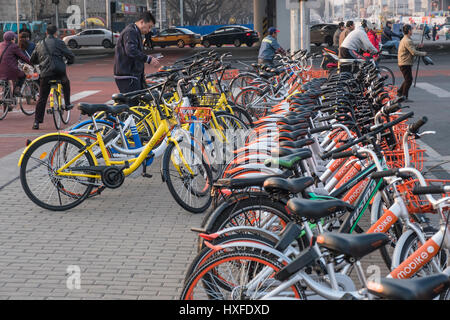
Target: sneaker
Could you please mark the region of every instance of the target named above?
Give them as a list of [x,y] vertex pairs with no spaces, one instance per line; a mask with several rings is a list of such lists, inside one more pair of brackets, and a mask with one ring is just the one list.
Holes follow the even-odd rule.
[[407,99],[403,101],[405,102],[410,103],[412,103],[415,101],[408,99],[410,98],[405,98]]
[[65,105],[64,110],[68,111],[72,109],[73,109],[74,105],[72,104],[68,104],[70,105]]
[[32,129],[37,130],[39,129],[39,122],[37,121],[35,121],[32,127]]

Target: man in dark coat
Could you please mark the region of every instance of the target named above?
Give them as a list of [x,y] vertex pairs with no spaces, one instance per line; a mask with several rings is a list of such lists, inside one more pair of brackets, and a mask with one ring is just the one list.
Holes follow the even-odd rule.
[[28,64],[32,64],[29,59],[22,51],[16,43],[14,42],[17,37],[15,33],[11,31],[7,31],[4,35],[4,41],[0,43],[0,80],[11,80],[15,81],[14,90],[14,95],[18,96],[20,94],[20,90],[25,80],[25,73],[18,69],[18,59]]
[[126,93],[146,88],[145,75],[145,63],[151,64],[154,66],[159,66],[159,61],[154,57],[145,55],[143,51],[143,41],[142,36],[148,33],[155,23],[155,19],[149,11],[141,13],[138,21],[127,26],[120,34],[115,50],[114,77],[118,88],[121,93]]
[[[39,98],[36,105],[35,120],[33,127],[33,129],[39,129],[39,123],[43,123],[45,112],[45,108],[51,88],[50,80],[60,80],[62,84],[65,104],[66,105],[61,107],[69,110],[73,107],[70,102],[70,82],[67,76],[63,59],[64,56],[67,60],[67,64],[73,64],[75,57],[71,50],[67,48],[64,42],[57,37],[57,30],[56,26],[49,26],[47,29],[47,37],[38,43],[30,59],[34,65],[39,64],[40,74],[40,85]],[[51,60],[63,66],[63,71],[57,71],[53,70],[54,63],[51,63]]]

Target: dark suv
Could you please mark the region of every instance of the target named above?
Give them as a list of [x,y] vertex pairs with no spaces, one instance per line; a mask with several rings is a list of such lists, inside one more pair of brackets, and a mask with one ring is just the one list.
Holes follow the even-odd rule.
[[244,26],[232,25],[230,26],[224,26],[219,28],[213,32],[207,35],[203,36],[202,40],[202,44],[207,48],[215,44],[218,48],[224,44],[234,44],[235,47],[238,47],[245,43],[247,46],[251,47],[254,43],[259,41],[258,33]]
[[339,25],[335,24],[317,24],[312,26],[311,25],[310,34],[310,42],[316,44],[314,45],[319,46],[323,43],[325,43],[329,46],[333,46],[333,36]]

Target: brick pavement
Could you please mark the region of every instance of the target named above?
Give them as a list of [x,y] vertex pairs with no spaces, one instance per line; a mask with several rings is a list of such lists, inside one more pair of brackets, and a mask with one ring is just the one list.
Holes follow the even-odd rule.
[[[106,190],[99,196],[89,199],[77,207],[66,212],[52,212],[36,207],[24,194],[18,179],[0,190],[0,286],[0,299],[178,299],[185,273],[196,252],[196,234],[190,231],[190,227],[200,225],[203,215],[195,215],[185,211],[174,202],[165,184],[161,183],[158,160],[151,168],[152,178],[128,178],[120,189]],[[81,289],[69,290],[66,285],[68,266],[79,266],[81,273]],[[380,265],[380,253],[374,253],[362,261],[365,271],[369,265]],[[388,272],[382,265],[382,276]]]

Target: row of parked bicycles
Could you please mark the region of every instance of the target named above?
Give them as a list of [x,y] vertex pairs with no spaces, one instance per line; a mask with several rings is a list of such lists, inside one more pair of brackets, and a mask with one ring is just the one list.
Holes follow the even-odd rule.
[[[192,213],[205,213],[202,225],[192,230],[199,232],[198,254],[188,268],[180,299],[303,299],[320,297],[327,299],[416,299],[449,298],[449,271],[447,263],[450,240],[448,224],[450,186],[447,180],[427,179],[422,175],[424,150],[415,141],[428,132],[419,133],[427,118],[412,122],[413,112],[404,112],[395,88],[384,83],[386,79],[372,61],[345,61],[353,66],[354,72],[339,72],[324,78],[324,73],[312,70],[312,61],[316,56],[303,51],[279,58],[275,68],[253,65],[243,72],[234,69],[224,60],[231,55],[204,51],[147,76],[148,89],[113,96],[114,105],[80,103],[78,107],[88,118],[64,132],[49,133],[29,142],[19,161],[20,179],[25,193],[36,204],[46,209],[59,211],[74,208],[90,197],[99,196],[105,188],[121,188],[126,176],[138,174],[149,178],[147,171],[156,158],[161,158],[161,176],[177,203]],[[379,249],[384,261],[391,272],[387,278],[373,282],[367,281],[360,259]],[[426,212],[440,215],[441,223],[437,228],[427,219]],[[360,221],[367,214],[372,225],[364,230]],[[354,269],[358,275],[358,285],[349,275]]]

